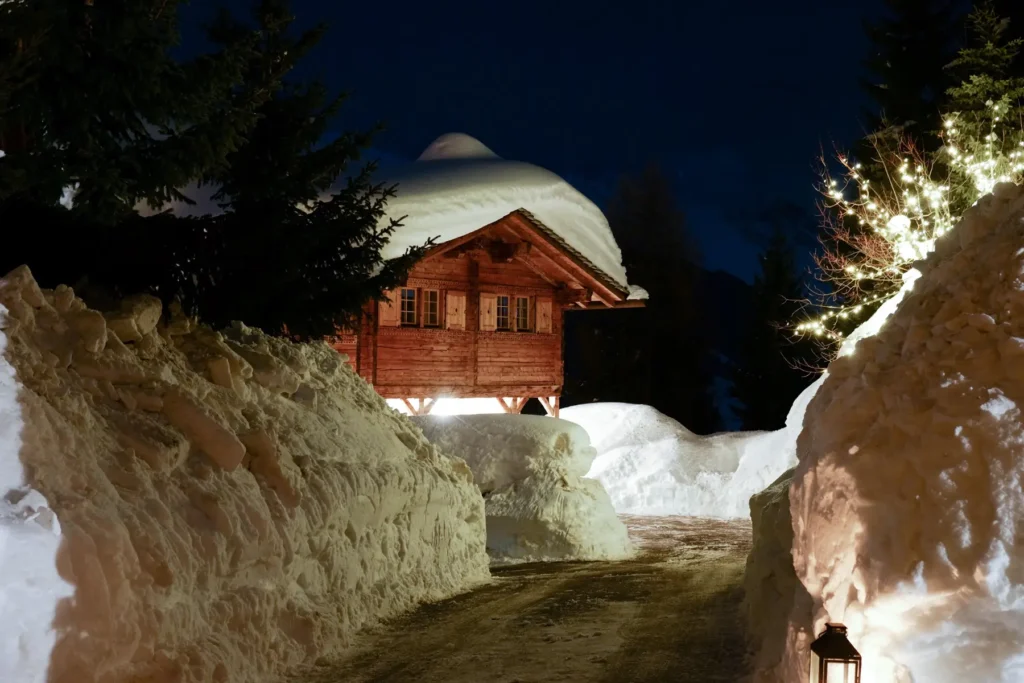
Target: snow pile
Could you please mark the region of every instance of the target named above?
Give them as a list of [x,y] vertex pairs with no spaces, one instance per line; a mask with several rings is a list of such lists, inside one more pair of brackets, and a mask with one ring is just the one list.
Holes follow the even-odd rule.
[[4,625],[0,635],[0,680],[24,683],[42,683],[46,682],[51,652],[56,641],[56,633],[52,626],[58,602],[72,593],[72,589],[57,573],[57,556],[61,537],[59,524],[43,495],[28,486],[20,458],[22,422],[15,371],[4,357],[6,337],[2,331],[8,311],[0,304],[0,622]]
[[[749,636],[756,647],[753,683],[770,683],[796,681],[804,674],[802,660],[787,661],[785,655],[788,649],[805,651],[813,639],[812,606],[810,596],[796,576],[792,559],[793,534],[789,494],[795,468],[786,472],[767,489],[751,497],[750,506],[753,534],[752,550],[748,558],[745,576],[745,589]],[[902,288],[896,295],[878,308],[874,314],[845,339],[839,351],[840,357],[852,354],[858,342],[877,333],[913,287],[920,274],[915,268],[904,274]],[[827,372],[797,397],[787,417],[786,438],[790,454],[795,452],[797,440],[803,428],[806,409],[828,376]],[[796,666],[795,670],[788,670],[786,666]]]
[[617,516],[607,494],[599,482],[585,477],[595,454],[586,433],[575,424],[546,417],[515,415],[477,415],[458,417],[415,417],[430,441],[442,451],[465,459],[486,501],[487,549],[496,561],[611,560],[629,557],[632,551],[625,526]]
[[649,406],[619,403],[596,403],[564,408],[560,417],[580,425],[587,431],[598,454],[587,476],[599,480],[608,492],[617,512],[624,514],[651,515],[687,515],[730,518],[747,517],[749,496],[763,489],[782,473],[795,464],[795,434],[787,430],[770,432],[726,433],[703,437],[695,435],[680,424]]
[[[159,300],[137,296],[106,316],[87,308],[67,287],[42,292],[24,267],[2,280],[0,303],[9,308],[7,358],[17,374],[23,426],[20,458],[29,484],[50,502],[64,538],[55,565],[76,591],[57,611],[58,638],[50,661],[50,683],[149,681],[156,683],[228,683],[264,680],[342,648],[355,629],[426,600],[447,596],[487,578],[482,502],[465,463],[441,455],[409,421],[394,413],[327,345],[295,345],[237,325],[222,336],[178,316],[162,322]],[[32,639],[53,610],[53,571],[25,566],[37,576],[38,605],[5,622],[1,637],[5,665],[18,638]],[[3,485],[18,484],[9,449],[17,442],[8,399],[3,405]],[[34,562],[34,555],[7,544],[0,548],[0,566],[7,572],[14,562]],[[7,495],[1,539],[9,539],[11,505],[20,510],[43,499]],[[54,546],[26,521],[21,545]],[[46,527],[45,509],[37,508],[36,524]]]
[[[880,683],[979,681],[1024,681],[1024,426],[1020,408],[1024,392],[1024,191],[1012,185],[1002,185],[975,206],[919,267],[921,276],[884,327],[829,366],[828,377],[807,410],[806,428],[799,438],[799,462],[790,492],[794,534],[793,556],[796,573],[813,600],[816,630],[827,620],[844,622],[864,658],[864,680]],[[786,667],[806,680],[806,641],[790,637]],[[794,606],[791,631],[806,617]]]

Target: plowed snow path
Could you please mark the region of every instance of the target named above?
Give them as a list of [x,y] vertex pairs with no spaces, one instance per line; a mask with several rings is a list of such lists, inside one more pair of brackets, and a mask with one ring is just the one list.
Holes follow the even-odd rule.
[[751,535],[749,523],[687,518],[629,518],[624,518],[640,551],[635,559],[621,562],[533,564],[493,570],[494,580],[489,584],[441,603],[427,605],[364,636],[346,659],[301,676],[295,683],[538,683],[552,681],[619,683],[735,683],[746,674],[744,633],[740,611],[742,575]]

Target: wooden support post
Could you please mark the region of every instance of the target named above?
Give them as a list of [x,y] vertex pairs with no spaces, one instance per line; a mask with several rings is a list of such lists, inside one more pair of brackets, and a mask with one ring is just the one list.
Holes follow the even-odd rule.
[[436,402],[437,399],[429,398],[415,398],[416,404],[413,404],[413,399],[407,398],[401,398],[401,400],[413,416],[420,416],[429,415]]
[[506,401],[503,397],[496,397],[502,408],[505,413],[511,413],[513,412],[512,408]]
[[550,416],[554,416],[554,409],[552,404],[549,398],[541,396],[539,399],[543,406],[547,415]]
[[521,414],[523,408],[528,400],[529,399],[524,397],[514,398],[514,412],[517,414]]
[[560,409],[560,399],[559,395],[554,397],[539,397],[539,398],[548,416],[558,418]]

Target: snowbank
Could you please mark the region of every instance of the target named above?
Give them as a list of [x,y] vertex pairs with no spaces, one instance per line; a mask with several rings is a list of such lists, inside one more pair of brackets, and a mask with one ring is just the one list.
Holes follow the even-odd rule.
[[512,415],[477,415],[458,417],[415,417],[429,440],[442,451],[462,458],[467,462],[486,501],[488,551],[496,561],[605,560],[622,559],[633,554],[625,526],[618,517],[601,483],[584,477],[595,455],[586,433],[577,425],[561,420],[534,416]]
[[[808,408],[805,428],[799,439],[799,462],[790,491],[796,574],[811,596],[816,630],[827,620],[843,621],[864,658],[864,681],[880,682],[1024,681],[1024,425],[1019,407],[1024,401],[1024,200],[1020,187],[1002,185],[976,205],[919,267],[920,277],[884,326],[830,366],[827,379]],[[790,638],[786,666],[806,680],[806,642]],[[794,606],[790,630],[805,616]]]
[[[50,501],[63,537],[56,567],[75,588],[75,597],[59,604],[49,678],[52,683],[151,681],[155,683],[227,683],[262,680],[341,649],[355,629],[424,601],[445,597],[487,577],[482,502],[465,463],[442,456],[409,421],[393,412],[327,345],[296,345],[238,326],[222,335],[178,318],[163,322],[158,300],[136,297],[106,316],[86,308],[68,287],[42,292],[24,268],[0,280],[0,303],[9,308],[7,358],[17,374],[22,421],[20,456],[29,484]],[[53,612],[53,597],[43,596],[20,624],[28,639]],[[14,433],[4,421],[2,486],[11,487]],[[59,591],[46,567],[38,567],[38,593]],[[0,638],[6,656],[21,635],[6,622]],[[22,559],[8,543],[0,549],[0,568]],[[25,539],[52,549],[52,540]],[[11,415],[9,397],[2,414]]]
[[58,575],[56,563],[60,541],[60,526],[43,495],[29,486],[19,457],[23,425],[14,370],[4,357],[7,344],[4,329],[8,311],[0,304],[0,622],[4,625],[0,635],[0,680],[24,683],[45,683],[52,649],[57,638],[52,625],[59,601],[72,594],[72,588]]
[[[752,549],[747,562],[744,585],[749,637],[755,648],[753,683],[780,683],[800,680],[806,673],[803,666],[806,662],[800,657],[786,657],[787,651],[806,652],[816,633],[812,623],[812,601],[807,591],[797,578],[793,564],[793,533],[789,493],[795,468],[783,474],[765,490],[751,497],[750,503],[753,537]],[[839,351],[839,357],[851,355],[859,341],[877,333],[913,287],[920,274],[915,268],[904,274],[901,291],[876,310],[874,314],[845,339]],[[787,417],[786,436],[787,452],[794,455],[808,406],[828,376],[827,371],[796,399]]]
[[695,435],[680,424],[649,406],[619,403],[596,403],[565,408],[561,412],[562,418],[579,424],[586,430],[598,454],[587,476],[599,480],[608,492],[617,512],[624,514],[651,515],[687,515],[732,518],[748,516],[749,497],[764,488],[783,472],[795,464],[795,435],[785,430],[770,432],[725,433],[704,437]]

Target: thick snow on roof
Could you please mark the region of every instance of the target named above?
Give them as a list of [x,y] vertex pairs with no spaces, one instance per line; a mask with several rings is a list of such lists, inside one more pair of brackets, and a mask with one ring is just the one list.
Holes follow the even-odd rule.
[[[596,205],[556,174],[528,163],[502,159],[482,143],[468,135],[455,133],[440,136],[413,162],[400,166],[382,178],[385,183],[397,185],[397,196],[389,201],[382,224],[388,224],[391,219],[404,219],[382,252],[385,260],[401,256],[408,248],[422,245],[432,238],[439,244],[465,235],[496,221],[518,209],[525,209],[622,288],[629,290],[629,299],[647,299],[647,293],[639,287],[629,287],[619,248],[603,213]],[[196,203],[170,202],[162,210],[170,209],[178,216],[199,216],[222,213],[223,209],[213,199],[217,186],[192,184],[181,191]],[[136,209],[144,216],[157,212],[141,203]]]
[[597,206],[556,174],[528,163],[502,159],[473,137],[461,134],[449,134],[436,139],[417,160],[385,180],[398,185],[397,196],[388,203],[387,219],[405,217],[382,254],[387,258],[399,257],[407,248],[420,245],[433,238],[442,243],[462,236],[485,226],[518,209],[525,209],[624,289],[628,283],[619,250],[605,216]]

